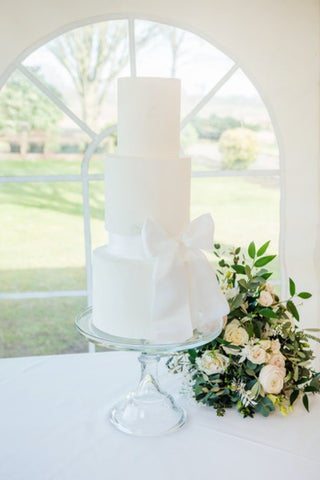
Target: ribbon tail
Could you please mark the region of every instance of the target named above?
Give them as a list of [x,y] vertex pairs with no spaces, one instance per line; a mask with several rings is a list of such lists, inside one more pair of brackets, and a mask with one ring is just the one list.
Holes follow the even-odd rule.
[[201,250],[193,249],[188,249],[188,260],[190,284],[190,300],[193,322],[193,327],[201,331],[208,330],[217,330],[222,328],[222,316],[229,314],[229,305],[219,286],[214,269],[211,266],[207,258]]
[[188,288],[186,266],[181,254],[175,251],[168,255],[168,253],[157,258],[154,269],[154,296],[152,318],[152,337],[159,342],[170,343],[184,341],[193,336],[193,330],[189,303],[188,298],[189,293]]

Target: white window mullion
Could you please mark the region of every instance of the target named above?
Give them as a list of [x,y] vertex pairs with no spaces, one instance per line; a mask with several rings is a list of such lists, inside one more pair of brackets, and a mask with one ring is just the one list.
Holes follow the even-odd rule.
[[186,116],[181,123],[181,129],[183,129],[189,121],[196,116],[199,112],[211,99],[234,74],[239,68],[238,64],[234,64],[228,71],[213,87]]
[[249,170],[237,170],[207,171],[192,171],[191,176],[196,178],[203,177],[251,177],[280,176],[280,169],[257,170],[251,169],[253,170],[247,169]]
[[137,76],[136,67],[136,54],[135,33],[135,21],[133,18],[129,18],[128,21],[129,43],[129,56],[130,72],[132,77],[136,77]]
[[[82,175],[25,175],[23,176],[6,176],[0,177],[0,183],[39,183],[43,182],[48,183],[71,182],[82,182]],[[104,178],[103,174],[91,174],[87,176],[90,181],[97,180],[103,180]]]
[[66,290],[64,291],[39,291],[17,292],[0,292],[0,300],[13,300],[34,299],[54,298],[71,297],[83,297],[87,296],[87,290]]
[[18,70],[25,76],[43,93],[62,111],[78,125],[84,132],[88,134],[90,138],[94,139],[98,135],[94,131],[90,129],[88,125],[87,125],[77,116],[58,98],[34,75],[25,67],[22,65],[18,66]]

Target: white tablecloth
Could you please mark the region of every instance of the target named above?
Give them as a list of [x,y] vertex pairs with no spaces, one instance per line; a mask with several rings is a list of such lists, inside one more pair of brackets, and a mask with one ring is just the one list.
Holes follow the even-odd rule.
[[[0,360],[0,480],[7,480],[141,480],[188,479],[213,480],[217,478],[244,480],[296,479],[320,480],[320,399],[314,397],[311,401],[311,414],[297,406],[294,413],[286,419],[279,414],[264,418],[258,415],[253,419],[243,419],[237,412],[229,411],[224,418],[219,418],[212,409],[185,404],[189,415],[187,424],[177,432],[161,437],[132,437],[118,431],[105,420],[106,411],[131,387],[136,385],[139,378],[139,366],[134,353],[108,352],[104,353],[22,358]],[[171,388],[177,382],[172,375],[164,375],[162,385]]]

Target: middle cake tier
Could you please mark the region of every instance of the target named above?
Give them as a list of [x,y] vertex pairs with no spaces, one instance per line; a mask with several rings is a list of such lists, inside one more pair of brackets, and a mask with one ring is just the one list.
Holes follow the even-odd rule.
[[105,211],[106,227],[109,232],[124,235],[135,235],[141,232],[142,227],[146,219],[150,218],[172,236],[176,236],[188,225],[190,216],[190,188],[191,162],[189,158],[180,157],[176,158],[144,158],[114,155],[107,158],[105,168],[105,190],[106,206]]

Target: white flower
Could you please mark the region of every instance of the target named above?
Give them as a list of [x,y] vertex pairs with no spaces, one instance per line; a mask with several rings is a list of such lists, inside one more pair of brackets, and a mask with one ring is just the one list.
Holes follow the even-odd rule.
[[251,361],[252,363],[260,365],[267,362],[268,355],[264,349],[259,345],[252,345],[254,346],[249,346],[249,348],[247,352],[247,359]]
[[236,287],[232,288],[227,288],[224,292],[224,294],[227,300],[228,300],[234,297],[239,294],[239,289]]
[[273,298],[271,294],[267,291],[264,290],[260,292],[260,295],[258,301],[260,304],[261,305],[267,307],[273,304]]
[[259,381],[263,388],[265,393],[278,394],[280,393],[283,387],[283,382],[285,375],[285,369],[280,368],[274,365],[265,365],[261,370],[259,376]]
[[230,361],[229,358],[217,352],[206,350],[201,357],[196,358],[196,363],[199,369],[206,373],[208,375],[219,373],[223,373],[229,364]]
[[281,345],[278,339],[275,339],[271,340],[271,347],[272,353],[279,353],[280,351]]
[[265,285],[265,290],[272,295],[275,293],[275,289],[273,284],[269,282],[268,281]]
[[268,361],[269,364],[272,365],[276,366],[280,368],[284,368],[285,366],[285,357],[279,352],[273,354]]
[[242,345],[248,342],[249,338],[247,331],[242,327],[240,326],[240,322],[237,320],[233,320],[231,323],[226,326],[224,335],[224,339],[235,345]]
[[261,339],[259,343],[261,347],[265,350],[267,350],[271,348],[271,341],[267,339]]

